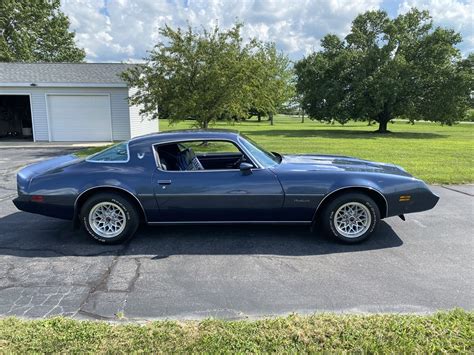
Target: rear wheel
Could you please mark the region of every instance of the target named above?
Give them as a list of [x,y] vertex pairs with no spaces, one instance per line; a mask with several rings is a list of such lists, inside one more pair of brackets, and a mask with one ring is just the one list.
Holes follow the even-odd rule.
[[126,198],[118,194],[110,193],[103,193],[92,196],[85,202],[81,210],[81,221],[88,234],[98,241],[103,243],[112,244],[122,242],[133,236],[139,225],[139,216],[133,204]]
[[323,228],[330,234],[339,240],[348,243],[355,243],[360,242],[368,238],[375,230],[380,219],[380,212],[376,203],[369,197],[360,193],[349,193],[338,197],[331,201],[324,209],[322,215]]

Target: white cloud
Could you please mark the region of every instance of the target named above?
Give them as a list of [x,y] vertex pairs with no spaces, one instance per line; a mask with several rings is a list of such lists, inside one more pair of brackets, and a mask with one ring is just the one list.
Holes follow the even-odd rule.
[[[237,20],[245,22],[243,33],[244,38],[256,37],[262,40],[275,42],[278,48],[287,52],[291,58],[296,59],[319,47],[321,38],[329,32],[342,36],[349,31],[351,22],[356,15],[365,11],[382,7],[382,0],[186,0],[102,0],[67,0],[62,3],[63,10],[70,16],[72,29],[76,30],[78,43],[86,49],[88,61],[138,61],[160,40],[158,30],[162,25],[184,26],[188,23],[195,27],[204,26],[211,26],[218,22],[221,28],[228,28]],[[463,24],[458,30],[470,32],[466,25],[468,9],[465,4],[452,0],[425,2],[414,0],[408,0],[398,5],[401,13],[414,4],[421,7],[428,6],[440,23],[450,23],[458,25],[460,18]],[[439,2],[445,3],[444,7],[435,5]],[[453,11],[445,11],[447,6]],[[472,27],[470,31],[472,37]]]
[[453,0],[406,0],[399,5],[399,13],[404,13],[413,7],[417,7],[418,9],[429,10],[435,24],[441,26],[451,28],[463,35],[463,42],[460,47],[464,54],[474,51],[474,1],[472,0],[465,1]]

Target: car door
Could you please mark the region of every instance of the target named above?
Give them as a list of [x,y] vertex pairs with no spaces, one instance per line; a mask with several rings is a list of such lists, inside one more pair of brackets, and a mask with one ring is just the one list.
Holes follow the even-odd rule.
[[[159,208],[158,221],[163,222],[183,222],[188,221],[192,222],[223,221],[270,221],[279,220],[284,198],[283,189],[276,175],[270,170],[262,168],[254,168],[248,173],[243,173],[238,168],[224,169],[185,171],[168,171],[157,169],[153,176],[154,194]],[[197,152],[198,157],[201,152]]]
[[269,169],[254,169],[249,175],[244,175],[239,169],[233,170],[185,171],[181,172],[169,171],[156,171],[153,180],[155,197],[159,208],[158,219],[162,222],[204,221],[266,221],[279,220],[284,197],[282,188],[277,178]]

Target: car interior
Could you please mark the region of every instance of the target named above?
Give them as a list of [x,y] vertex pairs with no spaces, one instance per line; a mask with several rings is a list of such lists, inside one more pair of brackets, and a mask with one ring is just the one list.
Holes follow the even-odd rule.
[[178,142],[156,145],[155,150],[157,154],[160,169],[170,171],[186,171],[209,170],[218,170],[239,169],[241,162],[250,162],[246,157],[233,143],[225,141],[194,141],[190,142]]

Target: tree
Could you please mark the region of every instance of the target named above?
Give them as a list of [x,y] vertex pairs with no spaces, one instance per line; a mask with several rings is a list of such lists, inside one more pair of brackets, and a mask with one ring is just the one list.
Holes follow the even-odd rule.
[[77,47],[74,41],[75,33],[69,30],[69,19],[60,9],[60,0],[32,0],[28,1],[18,0],[0,0],[0,61],[7,62],[15,61],[20,62],[82,62],[86,56],[84,50]]
[[137,93],[130,98],[132,103],[142,105],[142,112],[154,118],[167,118],[172,122],[188,119],[196,119],[196,125],[201,128],[208,128],[209,124],[219,119],[233,120],[247,117],[252,110],[258,114],[275,112],[286,96],[284,88],[288,63],[286,57],[276,52],[274,45],[266,45],[254,39],[244,45],[240,32],[243,24],[237,23],[230,29],[222,32],[216,25],[212,30],[203,29],[199,33],[189,26],[186,30],[176,29],[166,26],[158,31],[164,40],[157,44],[146,59],[146,64],[132,69],[124,73],[124,77],[130,85],[137,88]]
[[211,31],[204,29],[202,33],[195,32],[190,26],[184,31],[179,28],[175,30],[168,26],[162,28],[158,31],[165,41],[158,43],[150,53],[144,66],[134,68],[124,74],[124,78],[132,85],[137,87],[137,93],[130,98],[132,103],[143,105],[142,113],[146,113],[153,118],[167,118],[172,122],[187,119],[195,119],[198,126],[202,128],[207,128],[211,122],[221,117],[244,117],[247,112],[244,100],[248,97],[248,88],[247,84],[250,75],[248,65],[248,60],[253,44],[243,45],[240,34],[241,24],[237,24],[228,31],[220,31],[217,26]]
[[251,90],[251,94],[249,100],[249,112],[254,115],[258,116],[259,122],[262,115],[268,116],[273,126],[273,115],[277,113],[294,95],[295,90],[294,85],[293,74],[288,57],[282,53],[278,52],[274,43],[258,43],[258,50],[253,54],[251,68],[252,76],[250,84]]
[[412,121],[421,119],[451,124],[464,115],[469,102],[469,93],[472,87],[472,72],[461,58],[459,51],[455,46],[461,41],[461,36],[452,30],[438,27],[434,28],[428,11],[412,10],[391,20],[385,11],[369,11],[356,17],[352,24],[351,32],[342,40],[336,36],[329,34],[322,39],[322,50],[312,54],[298,62],[295,66],[298,93],[302,95],[304,109],[311,118],[326,121],[335,120],[343,124],[350,119],[376,121],[379,125],[378,132],[387,132],[387,123],[395,117],[401,116]]

